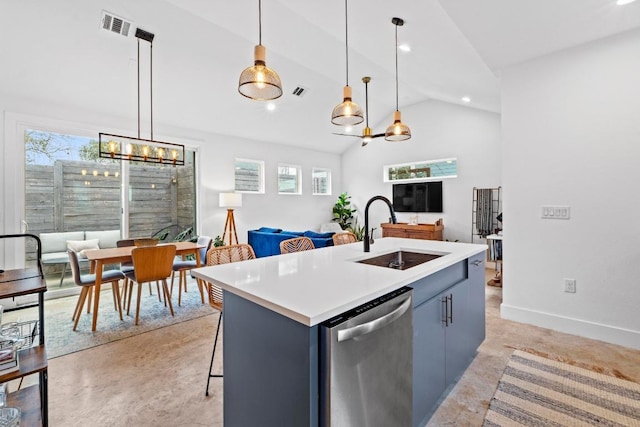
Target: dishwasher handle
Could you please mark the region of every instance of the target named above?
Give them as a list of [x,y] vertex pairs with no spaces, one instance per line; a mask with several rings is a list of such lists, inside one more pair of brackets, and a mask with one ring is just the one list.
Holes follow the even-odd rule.
[[340,342],[357,338],[380,329],[388,325],[396,320],[403,315],[412,304],[411,298],[409,298],[393,311],[381,317],[360,325],[338,331],[337,341]]

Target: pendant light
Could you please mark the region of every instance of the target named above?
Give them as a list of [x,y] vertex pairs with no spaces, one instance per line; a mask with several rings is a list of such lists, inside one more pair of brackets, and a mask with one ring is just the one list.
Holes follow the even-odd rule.
[[282,94],[282,84],[280,78],[276,72],[266,66],[265,57],[266,59],[266,50],[261,41],[261,0],[259,0],[259,44],[255,46],[254,55],[254,65],[247,68],[240,74],[238,90],[242,96],[255,100],[271,100],[279,98]]
[[398,26],[402,26],[404,24],[404,20],[400,18],[394,17],[391,22],[395,25],[395,63],[396,105],[396,110],[394,113],[394,123],[388,127],[385,132],[385,140],[390,141],[403,141],[411,138],[411,132],[408,126],[401,121],[401,113],[398,108],[398,47],[397,32]]
[[343,102],[338,105],[333,109],[331,121],[333,124],[341,126],[350,126],[359,124],[363,122],[363,112],[359,105],[352,101],[352,90],[348,83],[348,25],[347,0],[345,0],[345,35],[346,69],[346,84],[343,90]]

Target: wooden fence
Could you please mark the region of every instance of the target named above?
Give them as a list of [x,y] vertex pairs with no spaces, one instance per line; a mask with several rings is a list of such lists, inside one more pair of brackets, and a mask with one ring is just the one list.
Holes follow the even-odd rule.
[[[26,165],[26,219],[31,233],[120,229],[122,188],[119,163],[107,164],[85,161],[56,161],[54,166]],[[134,237],[149,237],[163,228],[171,230],[170,239],[178,232],[189,227],[195,228],[195,192],[194,171],[192,167],[183,167],[139,165],[132,163],[130,167],[129,190],[129,236]]]

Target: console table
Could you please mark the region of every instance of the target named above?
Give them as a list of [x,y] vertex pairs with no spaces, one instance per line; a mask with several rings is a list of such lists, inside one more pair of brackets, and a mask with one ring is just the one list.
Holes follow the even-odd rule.
[[442,217],[433,224],[417,224],[399,223],[395,224],[391,223],[385,223],[381,224],[382,230],[382,237],[393,237],[408,238],[430,240],[437,240],[442,241],[443,239],[442,235],[444,227]]

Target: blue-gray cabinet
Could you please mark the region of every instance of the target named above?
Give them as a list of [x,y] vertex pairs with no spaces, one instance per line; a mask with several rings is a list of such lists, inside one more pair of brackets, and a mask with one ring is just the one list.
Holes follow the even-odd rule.
[[[484,263],[484,262],[482,254],[461,262],[413,284],[414,292],[414,337],[413,426],[421,426],[425,424],[437,407],[438,402],[464,371],[475,355],[476,349],[485,337]],[[416,299],[416,294],[422,297]]]

